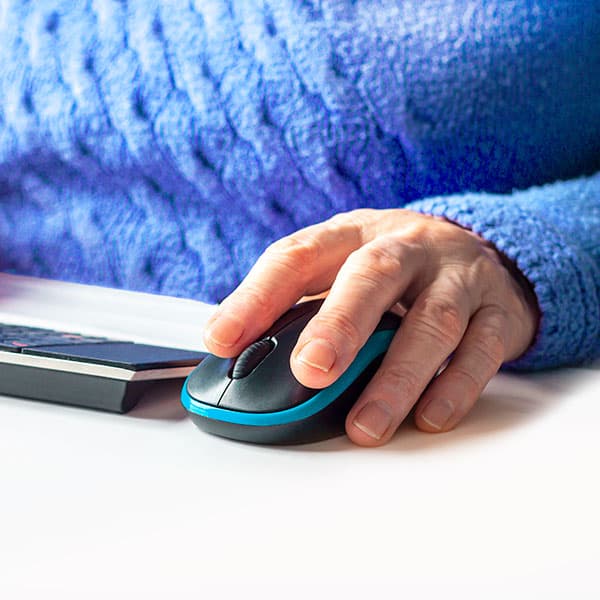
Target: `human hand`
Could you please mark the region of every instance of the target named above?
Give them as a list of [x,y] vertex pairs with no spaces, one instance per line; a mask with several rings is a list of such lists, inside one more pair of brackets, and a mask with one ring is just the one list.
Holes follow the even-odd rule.
[[[305,326],[291,355],[291,369],[296,378],[306,387],[321,388],[332,384],[351,363],[387,309],[402,306],[407,311],[381,365],[349,413],[346,422],[347,435],[358,445],[375,446],[386,443],[415,406],[415,423],[422,431],[437,432],[453,429],[476,402],[488,382],[504,362],[519,357],[531,344],[537,327],[538,311],[534,294],[492,246],[472,232],[440,218],[423,215],[404,209],[361,209],[339,215],[278,240],[267,249],[238,288],[224,300],[208,324],[204,340],[209,351],[221,357],[234,357],[265,331],[282,314],[302,297],[328,293],[317,315]],[[433,379],[450,356],[448,366]]]

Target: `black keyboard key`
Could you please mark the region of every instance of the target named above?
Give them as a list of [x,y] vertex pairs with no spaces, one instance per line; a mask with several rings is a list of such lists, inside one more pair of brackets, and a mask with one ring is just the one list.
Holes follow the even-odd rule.
[[[7,343],[11,343],[15,346],[20,344],[23,348],[27,347],[64,346],[70,346],[78,344],[104,343],[110,341],[105,338],[98,338],[80,337],[78,338],[66,337],[59,335],[55,335],[53,336],[25,336],[12,340],[6,340]],[[114,341],[110,340],[113,343],[128,343],[126,342]]]
[[113,340],[105,337],[84,335],[79,333],[69,332],[64,332],[56,330],[5,324],[0,323],[0,350],[16,352],[23,348],[32,347],[52,346],[81,344],[102,343],[108,342],[115,343],[131,343],[131,342],[120,340]]
[[199,353],[180,349],[167,348],[134,343],[112,342],[105,343],[77,344],[71,345],[35,347],[29,347],[22,350],[23,354],[49,357],[65,360],[99,364],[137,371],[160,368],[167,363],[172,367],[193,365],[199,363]]

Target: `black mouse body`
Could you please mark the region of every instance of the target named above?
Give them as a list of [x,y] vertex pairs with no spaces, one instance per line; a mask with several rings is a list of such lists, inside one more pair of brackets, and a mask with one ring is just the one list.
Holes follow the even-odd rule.
[[346,371],[331,385],[323,389],[311,389],[300,384],[291,372],[290,356],[301,332],[310,319],[318,312],[323,300],[315,300],[296,305],[286,313],[259,339],[247,347],[237,358],[225,359],[210,355],[189,375],[182,389],[181,401],[198,427],[208,432],[237,440],[265,444],[295,444],[313,442],[334,437],[343,434],[346,415],[379,366],[383,357],[400,322],[400,317],[391,313],[385,313],[375,330]]

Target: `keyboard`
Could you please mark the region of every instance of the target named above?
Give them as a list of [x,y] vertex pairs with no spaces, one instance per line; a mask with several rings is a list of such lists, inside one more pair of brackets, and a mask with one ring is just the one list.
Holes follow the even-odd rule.
[[207,354],[174,348],[149,345],[126,341],[34,327],[0,323],[0,394],[123,413],[133,408],[144,391],[155,381],[169,379],[184,379]]

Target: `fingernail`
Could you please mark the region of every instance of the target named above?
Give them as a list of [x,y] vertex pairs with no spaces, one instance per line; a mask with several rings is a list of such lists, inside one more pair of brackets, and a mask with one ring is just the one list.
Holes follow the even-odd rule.
[[313,339],[303,346],[296,358],[303,363],[324,372],[328,372],[335,362],[337,356],[334,346],[329,342],[323,339]]
[[359,412],[357,416],[353,421],[353,425],[371,437],[376,440],[380,440],[389,428],[392,422],[392,415],[388,405],[380,401],[375,400],[365,405]]
[[422,420],[437,430],[441,430],[450,419],[455,412],[453,404],[449,401],[444,399],[445,400],[435,400],[430,402],[421,415]]
[[228,314],[219,314],[213,321],[209,323],[205,332],[204,337],[206,341],[214,342],[216,344],[225,347],[233,346],[241,337],[244,332],[244,324],[240,319]]

